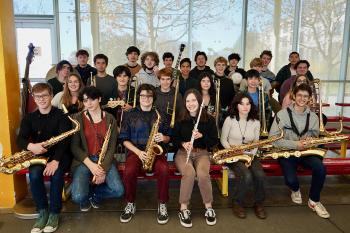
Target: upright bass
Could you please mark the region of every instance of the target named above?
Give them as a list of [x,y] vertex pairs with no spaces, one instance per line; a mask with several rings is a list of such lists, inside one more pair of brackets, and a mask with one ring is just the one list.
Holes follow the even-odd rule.
[[34,46],[31,42],[28,46],[29,51],[28,52],[26,59],[26,63],[24,76],[22,80],[22,87],[21,98],[22,102],[21,107],[22,118],[28,113],[32,112],[36,109],[36,105],[34,101],[34,99],[31,92],[31,86],[29,78],[29,70],[30,64],[31,64],[34,57]]

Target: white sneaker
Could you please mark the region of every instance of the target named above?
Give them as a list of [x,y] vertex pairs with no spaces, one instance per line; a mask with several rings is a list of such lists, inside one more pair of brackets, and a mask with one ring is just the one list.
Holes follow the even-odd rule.
[[321,202],[315,202],[310,199],[309,198],[308,205],[311,209],[317,213],[317,215],[323,218],[329,218],[330,216],[330,215],[326,209],[322,204]]
[[302,199],[300,189],[299,190],[294,192],[293,190],[291,193],[291,198],[294,203],[298,204],[302,204]]

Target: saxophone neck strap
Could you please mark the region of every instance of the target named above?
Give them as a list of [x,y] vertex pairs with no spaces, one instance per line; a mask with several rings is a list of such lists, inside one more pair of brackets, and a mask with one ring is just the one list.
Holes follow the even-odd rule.
[[292,114],[292,111],[288,106],[287,111],[290,119],[292,131],[300,137],[301,137],[307,133],[309,129],[310,113],[311,112],[307,113],[307,115],[306,122],[304,130],[300,133],[297,128],[294,122]]

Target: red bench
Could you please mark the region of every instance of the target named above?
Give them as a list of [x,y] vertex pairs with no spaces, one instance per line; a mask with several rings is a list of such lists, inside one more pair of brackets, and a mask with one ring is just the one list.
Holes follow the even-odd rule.
[[[350,158],[324,158],[323,162],[326,168],[327,174],[330,175],[343,175],[350,174]],[[267,176],[282,176],[283,174],[280,166],[277,160],[269,159],[265,159],[267,160],[261,160],[262,166]],[[298,169],[298,175],[311,175],[311,170],[309,169],[304,169],[300,166]]]
[[[228,172],[226,168],[221,165],[211,165],[210,170],[210,175],[212,179],[215,179],[219,186],[219,188],[223,196],[227,196],[228,194]],[[170,179],[181,179],[181,175],[177,173],[177,169],[174,163],[169,161],[169,165]],[[156,175],[149,175],[147,174],[143,171],[141,171],[138,177],[140,179],[145,179],[149,180],[152,179],[156,179]],[[119,172],[121,176],[122,176],[125,169],[125,163],[118,163],[117,166]],[[72,178],[70,174],[71,173],[66,173],[64,177],[64,180],[66,184],[71,182]],[[16,173],[18,175],[25,175],[29,173],[28,169],[24,169]],[[63,192],[63,199],[65,200],[69,197],[69,193]],[[49,177],[46,176],[44,177],[45,181],[49,181]]]

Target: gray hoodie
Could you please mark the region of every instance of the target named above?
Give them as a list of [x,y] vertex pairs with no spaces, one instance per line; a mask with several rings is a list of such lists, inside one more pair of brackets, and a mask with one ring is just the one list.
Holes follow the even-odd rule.
[[[284,138],[273,143],[273,146],[282,148],[293,149],[293,150],[297,149],[297,145],[300,138],[291,128],[291,124],[289,116],[287,109],[283,109],[277,113],[277,118],[278,116],[280,121],[279,124],[280,128],[284,130]],[[292,110],[292,116],[297,129],[300,133],[305,129],[307,114],[310,113],[309,129],[303,137],[318,137],[319,133],[319,118],[315,113],[310,111],[309,107],[302,113],[297,113],[294,108],[294,104],[288,107]],[[280,134],[276,121],[276,116],[269,132],[269,136],[275,136]]]

